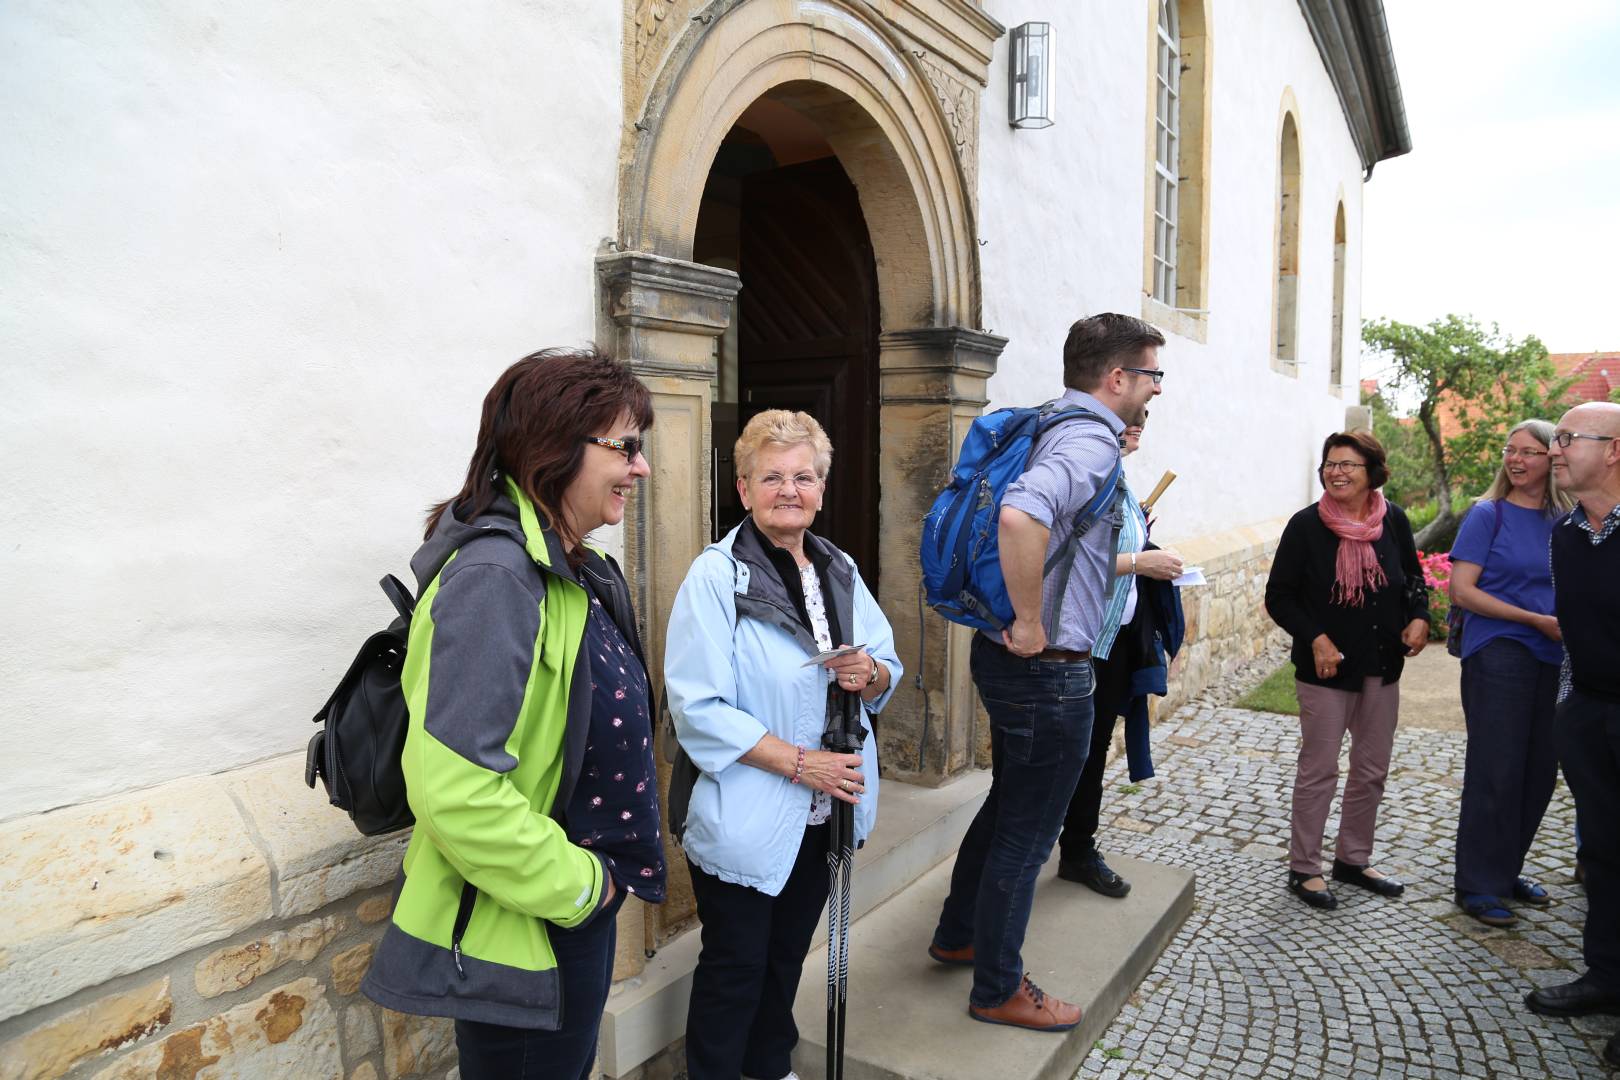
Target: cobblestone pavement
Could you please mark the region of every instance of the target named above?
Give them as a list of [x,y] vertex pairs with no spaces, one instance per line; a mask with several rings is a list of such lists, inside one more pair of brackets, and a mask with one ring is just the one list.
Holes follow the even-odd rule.
[[[1460,914],[1451,901],[1452,860],[1464,749],[1462,733],[1405,726],[1399,730],[1377,832],[1376,865],[1408,883],[1405,897],[1391,901],[1345,886],[1335,913],[1313,912],[1286,891],[1285,852],[1297,741],[1297,719],[1237,709],[1228,703],[1285,658],[1272,655],[1157,725],[1152,740],[1157,777],[1136,787],[1128,783],[1123,759],[1110,769],[1105,790],[1103,850],[1193,869],[1197,874],[1197,906],[1159,961],[1081,1066],[1077,1078],[1350,1077],[1358,1078],[1607,1077],[1598,1052],[1620,1020],[1604,1017],[1564,1020],[1535,1016],[1521,1000],[1532,985],[1566,981],[1579,971],[1585,897],[1573,881],[1573,803],[1561,782],[1525,871],[1555,897],[1548,909],[1521,908],[1515,930],[1491,930]],[[1328,860],[1337,826],[1337,801],[1327,829]]]

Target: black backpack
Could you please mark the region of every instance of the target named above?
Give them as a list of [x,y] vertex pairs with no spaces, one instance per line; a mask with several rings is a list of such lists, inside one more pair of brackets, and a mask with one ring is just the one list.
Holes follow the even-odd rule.
[[305,765],[305,783],[312,788],[321,779],[331,804],[347,812],[362,835],[380,835],[410,827],[415,821],[407,801],[401,758],[410,718],[400,682],[415,599],[397,578],[388,574],[379,583],[399,615],[388,627],[369,636],[335,689],[312,720],[325,726],[309,741]]

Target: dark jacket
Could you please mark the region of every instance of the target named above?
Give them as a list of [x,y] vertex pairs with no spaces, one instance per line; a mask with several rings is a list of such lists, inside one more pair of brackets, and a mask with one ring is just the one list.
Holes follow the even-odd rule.
[[[1166,696],[1169,664],[1181,647],[1186,629],[1179,588],[1167,582],[1139,575],[1137,579],[1138,603],[1134,617],[1119,632],[1109,657],[1097,662],[1099,671],[1097,707],[1125,717],[1124,738],[1130,780],[1138,781],[1155,776],[1151,755],[1148,695]],[[1106,700],[1104,686],[1117,687],[1116,700]],[[1119,667],[1112,677],[1104,676],[1103,667]]]
[[[1381,676],[1386,684],[1399,680],[1407,651],[1399,636],[1412,619],[1428,620],[1427,591],[1408,519],[1399,506],[1388,502],[1382,535],[1372,546],[1387,580],[1382,588],[1364,593],[1362,605],[1351,607],[1331,600],[1339,538],[1322,522],[1316,503],[1297,512],[1287,524],[1275,555],[1265,595],[1266,611],[1293,639],[1292,658],[1299,681],[1341,690],[1360,690],[1365,677]],[[1324,632],[1344,656],[1335,678],[1321,679],[1316,676],[1311,641]]]

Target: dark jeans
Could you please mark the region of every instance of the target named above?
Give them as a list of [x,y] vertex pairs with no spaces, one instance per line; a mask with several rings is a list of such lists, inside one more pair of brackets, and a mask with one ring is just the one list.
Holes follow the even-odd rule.
[[602,1014],[612,981],[616,942],[616,915],[626,896],[621,890],[610,904],[583,926],[569,931],[550,924],[546,928],[561,978],[563,1025],[556,1031],[517,1028],[464,1020],[454,1022],[461,1080],[588,1080],[594,1063]]
[[831,825],[807,826],[793,869],[779,896],[772,897],[756,889],[723,881],[687,861],[702,927],[702,948],[693,978],[686,1032],[687,1072],[690,1080],[736,1080],[740,1075],[763,1080],[779,1080],[791,1071],[791,1053],[800,1038],[792,1013],[803,964],[829,893],[827,857]]
[[1462,661],[1461,694],[1468,736],[1457,839],[1454,887],[1460,892],[1509,898],[1555,788],[1558,768],[1553,726],[1559,666],[1537,660],[1521,642],[1499,637]]
[[1058,843],[1060,858],[1066,862],[1086,860],[1096,853],[1095,838],[1099,826],[1104,776],[1108,763],[1107,758],[1119,716],[1129,704],[1130,662],[1125,656],[1126,649],[1116,641],[1116,649],[1108,660],[1093,660],[1096,683],[1093,721],[1086,761],[1068,808]]
[[1035,879],[1050,854],[1086,758],[1092,723],[1093,671],[1089,661],[1069,663],[1020,658],[977,634],[971,648],[971,674],[991,721],[992,781],[989,793],[963,839],[933,941],[946,950],[973,944],[977,961],[970,1003],[984,1008],[1003,1004],[1018,991],[1024,972],[1020,951],[1032,908]]
[[1584,957],[1593,982],[1620,992],[1620,702],[1598,699],[1574,689],[1558,708],[1554,727],[1559,759],[1579,813],[1581,836],[1577,856],[1584,866],[1588,911],[1584,934]]

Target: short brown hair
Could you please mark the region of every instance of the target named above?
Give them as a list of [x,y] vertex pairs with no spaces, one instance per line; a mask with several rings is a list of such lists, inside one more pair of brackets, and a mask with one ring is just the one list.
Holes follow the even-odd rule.
[[1111,368],[1133,365],[1144,348],[1164,346],[1165,338],[1158,329],[1141,319],[1118,313],[1102,313],[1076,321],[1070,328],[1063,348],[1064,386],[1075,390],[1090,391],[1098,387]]
[[[1362,457],[1367,467],[1369,487],[1373,489],[1381,488],[1388,480],[1387,455],[1381,444],[1369,431],[1343,431],[1328,436],[1323,444],[1321,462],[1325,463],[1330,450],[1336,448],[1350,449]],[[1318,464],[1318,478],[1322,478],[1322,464]]]
[[518,360],[499,376],[484,399],[478,437],[462,490],[429,510],[426,532],[430,538],[445,511],[452,506],[464,522],[490,509],[500,491],[498,475],[508,474],[534,503],[541,520],[569,547],[568,562],[576,567],[584,561],[583,537],[575,535],[561,511],[561,497],[582,466],[586,437],[605,431],[625,414],[643,433],[653,425],[651,394],[627,367],[593,347],[543,349]]

